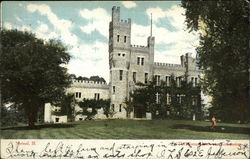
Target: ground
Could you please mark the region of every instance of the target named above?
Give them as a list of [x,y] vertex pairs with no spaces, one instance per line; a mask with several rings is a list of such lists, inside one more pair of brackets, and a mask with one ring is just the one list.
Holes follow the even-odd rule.
[[62,124],[43,124],[37,125],[35,129],[30,130],[27,126],[6,127],[1,128],[1,138],[8,139],[75,139],[79,138],[84,139],[250,139],[250,124],[236,124],[218,123],[215,130],[211,130],[210,126],[211,122],[199,121],[168,120],[94,120],[88,121],[81,121]]

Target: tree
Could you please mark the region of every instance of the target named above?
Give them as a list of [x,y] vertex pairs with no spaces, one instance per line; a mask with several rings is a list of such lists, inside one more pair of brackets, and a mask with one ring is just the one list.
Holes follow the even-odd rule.
[[246,117],[250,118],[249,95],[249,41],[249,36],[250,32],[249,27],[249,1],[245,0],[233,1],[201,1],[193,2],[185,0],[182,0],[182,5],[186,10],[185,14],[186,16],[186,23],[189,30],[201,30],[200,39],[200,46],[197,47],[197,52],[199,59],[199,66],[204,73],[203,84],[205,92],[213,97],[212,106],[213,104],[213,113],[217,114],[217,118],[220,118],[224,121],[232,122],[239,121],[243,124]]
[[[130,118],[130,115],[131,113],[134,109],[133,103],[131,97],[128,97],[130,98],[126,97],[124,101],[125,105],[123,106],[126,111],[126,117],[129,118]],[[130,95],[131,96],[131,92]]]
[[12,102],[19,106],[24,110],[25,114],[28,119],[28,123],[30,127],[34,127],[37,117],[37,113],[41,107],[44,107],[44,104],[48,102],[52,103],[56,103],[61,100],[65,94],[65,88],[69,86],[70,80],[67,70],[63,65],[67,64],[70,60],[70,56],[67,52],[66,49],[59,41],[51,40],[47,42],[37,38],[32,33],[15,30],[1,30],[1,37],[2,49],[0,61],[0,75],[2,83],[1,84],[3,103]]
[[54,115],[67,115],[68,121],[74,121],[74,107],[76,103],[75,99],[74,94],[65,94],[61,100],[55,104],[55,106],[60,108],[60,111],[56,112],[53,112]]
[[155,77],[147,84],[138,83],[137,86],[140,88],[135,89],[130,95],[133,101],[126,100],[125,103],[129,104],[134,108],[136,117],[144,117],[146,112],[151,112],[153,118],[164,119],[168,118],[177,119],[191,119],[194,114],[197,115],[197,119],[202,119],[203,114],[202,113],[202,106],[203,108],[201,97],[201,90],[200,86],[193,87],[193,84],[187,80],[187,75],[185,75],[181,83],[181,86],[177,86],[176,80],[174,75],[171,75],[170,80],[169,86],[165,81],[156,82]]
[[[110,113],[110,99],[98,99],[100,100],[92,99],[83,99],[83,100],[78,102],[77,104],[78,104],[80,108],[82,108],[83,111],[81,112],[77,112],[80,114],[87,115],[87,118],[85,119],[91,119],[97,114],[97,110],[101,108],[103,108],[104,112],[104,114],[108,117]],[[89,108],[93,109],[90,111],[88,111]]]

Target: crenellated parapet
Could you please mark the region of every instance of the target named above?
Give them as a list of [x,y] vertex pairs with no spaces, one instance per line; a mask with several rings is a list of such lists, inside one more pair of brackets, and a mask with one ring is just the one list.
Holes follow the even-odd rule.
[[129,18],[125,20],[121,19],[123,20],[120,20],[121,25],[122,24],[131,24],[131,19]]
[[163,63],[158,62],[154,62],[154,67],[157,68],[169,69],[174,70],[185,70],[185,67],[181,66],[183,65],[177,64]]
[[93,88],[98,88],[109,89],[109,85],[105,82],[100,81],[84,80],[72,79],[72,83],[71,86],[74,87],[78,87]]
[[134,52],[141,52],[142,53],[143,52],[148,53],[149,51],[149,50],[148,46],[136,45],[130,45],[131,47],[131,51]]

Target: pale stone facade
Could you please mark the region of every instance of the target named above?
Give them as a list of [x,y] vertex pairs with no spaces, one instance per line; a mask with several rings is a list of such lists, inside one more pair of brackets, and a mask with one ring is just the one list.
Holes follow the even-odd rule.
[[162,80],[168,82],[172,74],[176,77],[177,83],[180,83],[181,78],[186,74],[188,75],[188,80],[193,82],[194,85],[198,84],[199,80],[199,75],[200,73],[196,66],[196,60],[188,53],[180,57],[181,64],[174,64],[162,63],[154,62],[154,51],[155,39],[151,34],[147,39],[147,46],[131,45],[131,19],[125,20],[120,20],[120,7],[112,7],[112,20],[109,26],[109,54],[110,76],[110,90],[111,104],[116,112],[115,117],[120,118],[126,118],[126,112],[122,106],[124,103],[124,99],[129,96],[129,92],[134,89],[136,82],[146,83],[153,77],[151,76],[156,76],[159,82]]
[[[196,66],[196,60],[188,53],[180,57],[181,64],[171,64],[154,62],[154,52],[155,38],[151,35],[147,39],[147,46],[131,45],[131,19],[123,20],[120,19],[120,7],[112,7],[112,19],[109,25],[109,55],[110,77],[110,84],[102,83],[96,83],[93,81],[81,81],[73,80],[73,84],[68,90],[69,93],[74,93],[77,100],[80,100],[84,98],[92,99],[97,98],[96,94],[100,94],[98,98],[106,99],[111,98],[111,108],[116,112],[113,118],[126,118],[126,112],[123,106],[124,106],[125,97],[129,97],[129,92],[135,89],[135,82],[147,83],[154,75],[159,82],[162,80],[168,82],[172,73],[176,78],[177,84],[180,83],[181,78],[186,74],[188,75],[188,80],[193,82],[194,85],[198,85],[200,72]],[[101,109],[96,118],[105,118]],[[82,116],[77,116],[75,120],[79,120],[85,118]],[[46,118],[48,119],[50,113],[46,111],[47,113]],[[76,106],[76,110],[80,112],[80,108]],[[146,117],[151,117],[151,114],[147,114]]]

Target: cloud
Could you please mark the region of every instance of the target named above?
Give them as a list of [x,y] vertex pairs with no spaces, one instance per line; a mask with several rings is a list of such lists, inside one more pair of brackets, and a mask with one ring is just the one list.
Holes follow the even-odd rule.
[[108,83],[109,79],[109,75],[108,50],[108,45],[105,43],[98,41],[94,41],[96,42],[85,44],[87,43],[82,44],[77,47],[73,48],[70,52],[74,53],[73,54],[73,57],[70,62],[68,66],[69,72],[77,75],[80,76],[91,77],[89,76],[97,75],[103,77]]
[[101,8],[97,8],[92,10],[86,9],[81,10],[80,13],[81,17],[89,21],[86,25],[80,27],[81,31],[88,34],[92,33],[93,31],[97,31],[106,38],[108,38],[109,33],[108,32],[109,28],[109,23],[111,19],[111,17],[105,9]]
[[132,8],[136,7],[136,3],[132,1],[125,1],[121,2],[124,7],[128,8]]
[[182,29],[186,26],[184,25],[185,17],[183,14],[185,13],[185,9],[179,6],[175,5],[173,5],[170,9],[164,10],[159,7],[153,8],[149,8],[145,11],[149,18],[150,17],[152,12],[153,20],[156,24],[160,19],[164,19],[164,18],[169,20],[171,25],[177,29]]
[[4,26],[3,24],[3,27],[9,30],[10,30],[14,27],[13,26],[11,23],[7,22],[3,22]]
[[146,11],[147,15],[150,17],[152,13],[153,21],[156,22],[160,19],[166,17],[166,15],[165,11],[164,11],[159,7],[155,7],[157,8],[148,8]]
[[[192,52],[195,57],[195,47],[199,44],[199,39],[198,32],[192,32],[190,33],[184,29],[186,27],[184,23],[185,19],[184,13],[184,9],[178,6],[174,5],[169,10],[164,10],[158,7],[154,8],[149,8],[145,11],[149,18],[151,13],[153,14],[153,18],[154,22],[153,27],[153,35],[155,38],[155,61],[159,62],[176,63],[180,63],[180,56],[188,52]],[[132,44],[143,45],[147,45],[147,38],[150,34],[150,25],[146,26],[133,23],[132,26],[131,36],[131,40]],[[172,31],[158,24],[159,20],[165,18],[169,20],[172,26],[176,28],[176,30]],[[168,47],[161,47],[166,46]]]
[[44,33],[48,31],[48,25],[46,24],[41,24],[37,29],[37,31]]
[[23,22],[23,20],[19,17],[17,16],[15,17],[18,22]]
[[60,35],[60,39],[66,44],[73,46],[77,45],[78,40],[76,35],[72,33],[71,34],[71,30],[73,26],[73,25],[71,22],[71,21],[63,19],[59,19],[55,13],[53,13],[51,9],[48,5],[44,4],[31,4],[27,5],[27,10],[30,12],[38,12],[42,15],[47,17],[50,22],[54,27]]

